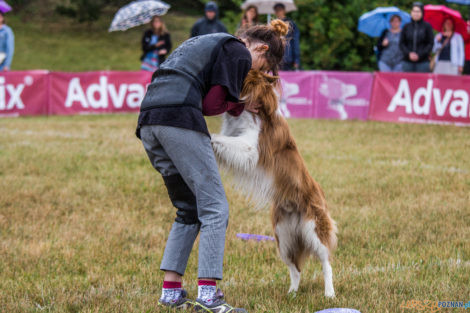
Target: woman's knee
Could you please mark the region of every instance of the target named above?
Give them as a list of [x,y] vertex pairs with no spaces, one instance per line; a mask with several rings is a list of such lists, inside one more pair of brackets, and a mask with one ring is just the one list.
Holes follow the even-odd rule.
[[198,214],[201,224],[221,225],[225,226],[228,224],[229,214],[229,207],[228,202],[225,197],[224,199],[221,199],[215,203],[212,203],[201,208],[198,207]]

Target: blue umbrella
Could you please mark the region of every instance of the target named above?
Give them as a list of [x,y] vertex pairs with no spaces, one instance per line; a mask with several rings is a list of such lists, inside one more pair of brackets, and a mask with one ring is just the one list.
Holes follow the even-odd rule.
[[156,0],[137,0],[121,8],[116,14],[109,29],[110,32],[115,31],[123,31],[133,27],[148,23],[150,22],[153,16],[160,16],[166,14],[170,7],[170,5],[162,1]]
[[464,5],[470,5],[470,0],[446,0],[447,2],[459,4]]
[[396,7],[379,7],[371,11],[364,14],[359,18],[358,29],[359,31],[364,33],[371,37],[379,37],[385,29],[390,28],[390,18],[395,15],[401,16],[402,22],[402,27],[407,23],[411,22],[411,18],[409,14],[401,10]]

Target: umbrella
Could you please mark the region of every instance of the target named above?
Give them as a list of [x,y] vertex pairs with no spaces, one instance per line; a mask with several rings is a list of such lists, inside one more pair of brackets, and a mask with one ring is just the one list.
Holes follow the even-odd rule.
[[275,13],[274,10],[274,6],[279,3],[280,3],[284,4],[286,8],[286,12],[296,11],[297,9],[296,5],[295,5],[293,0],[246,0],[241,6],[241,7],[244,11],[248,6],[253,5],[257,7],[259,14],[268,14],[268,22],[270,21],[271,15],[271,14]]
[[447,2],[459,4],[464,5],[470,5],[470,0],[446,0]]
[[358,30],[366,34],[371,37],[379,37],[386,28],[387,30],[390,26],[390,18],[395,15],[401,16],[402,22],[402,27],[407,23],[411,22],[411,18],[408,13],[401,10],[396,7],[379,7],[375,9],[362,15],[359,19]]
[[154,0],[137,0],[121,8],[116,14],[108,31],[123,31],[133,27],[148,23],[150,22],[153,16],[160,16],[166,14],[170,7],[170,5],[162,1]]
[[5,13],[6,13],[12,10],[12,9],[9,4],[4,1],[0,1],[0,12]]
[[430,23],[433,28],[437,31],[442,31],[442,26],[445,19],[450,18],[453,20],[455,27],[455,32],[465,35],[467,34],[467,24],[461,16],[460,12],[449,8],[443,5],[426,5],[424,8],[425,13],[424,14],[424,20],[429,23]]

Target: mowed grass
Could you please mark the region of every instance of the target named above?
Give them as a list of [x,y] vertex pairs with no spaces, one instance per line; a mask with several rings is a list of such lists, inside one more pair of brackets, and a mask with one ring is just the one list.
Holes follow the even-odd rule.
[[[332,216],[339,225],[339,245],[332,263],[337,299],[326,300],[323,295],[323,279],[320,265],[314,260],[307,262],[297,297],[288,296],[289,277],[287,269],[280,260],[274,242],[244,242],[235,237],[238,232],[272,235],[269,210],[256,211],[230,186],[229,177],[223,176],[231,208],[231,216],[227,236],[225,260],[225,280],[219,284],[230,302],[254,312],[311,312],[330,307],[350,307],[365,312],[418,312],[400,308],[401,302],[409,300],[450,300],[469,301],[470,263],[470,129],[444,126],[305,120],[290,120],[290,125],[311,173],[325,190]],[[139,141],[134,135],[135,115],[7,119],[0,121],[0,307],[2,312],[160,312],[156,304],[163,283],[159,266],[166,238],[175,215],[160,176],[151,166]],[[183,284],[193,298],[197,293],[197,245],[190,260]],[[218,130],[221,119],[213,118],[208,121],[213,132]]]
[[[42,69],[56,71],[85,71],[108,70],[140,70],[141,44],[142,35],[149,26],[145,25],[122,32],[108,32],[108,28],[111,23],[115,11],[106,11],[100,20],[90,24],[80,24],[74,20],[49,13],[41,17],[33,14],[27,17],[26,13],[8,16],[7,24],[14,30],[16,44],[15,53],[12,65],[12,70],[21,70]],[[162,18],[166,23],[172,37],[173,49],[189,37],[191,27],[197,18],[176,12],[172,12]]]

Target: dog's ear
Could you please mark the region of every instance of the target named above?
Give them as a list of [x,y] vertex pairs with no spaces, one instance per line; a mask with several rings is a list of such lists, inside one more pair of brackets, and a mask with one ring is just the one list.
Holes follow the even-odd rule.
[[250,70],[245,80],[241,95],[244,102],[249,103],[257,103],[261,105],[260,110],[263,114],[270,116],[275,113],[278,107],[277,102],[277,96],[274,90],[274,84],[278,79],[278,77],[267,74],[260,71],[254,70]]
[[241,96],[244,102],[249,103],[255,102],[257,98],[257,86],[260,80],[260,75],[259,71],[251,70],[250,70],[247,75],[244,81]]
[[276,112],[278,108],[278,97],[276,93],[275,92],[274,87],[272,84],[268,83],[265,87],[261,95],[260,94],[259,102],[261,105],[261,111],[268,116],[271,116],[276,113]]

